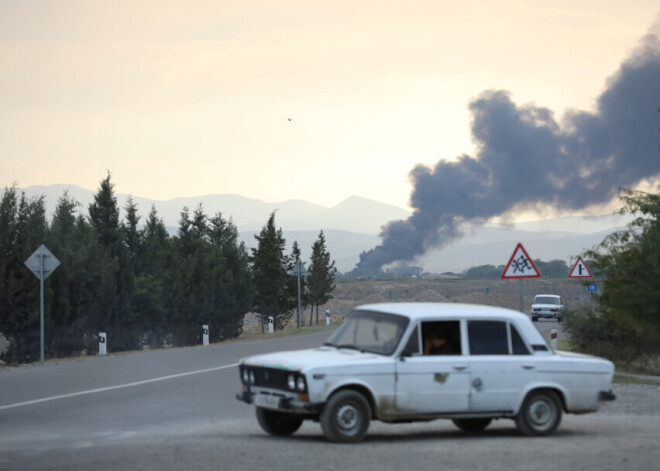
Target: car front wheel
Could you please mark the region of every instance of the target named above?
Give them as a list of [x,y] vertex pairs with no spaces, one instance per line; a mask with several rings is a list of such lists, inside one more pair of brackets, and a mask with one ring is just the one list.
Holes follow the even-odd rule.
[[334,442],[353,443],[361,441],[366,434],[370,423],[371,413],[371,408],[366,398],[358,392],[351,390],[343,390],[336,393],[329,399],[322,412],[320,418],[320,422],[322,430],[327,439]]
[[256,414],[258,422],[262,429],[269,434],[279,436],[291,435],[299,429],[303,421],[303,419],[292,414],[284,413],[263,408],[257,406],[256,410]]
[[562,413],[561,403],[556,393],[549,391],[533,391],[527,396],[522,405],[521,409],[515,419],[518,429],[524,434],[528,436],[544,436],[553,432],[558,426],[560,422]]

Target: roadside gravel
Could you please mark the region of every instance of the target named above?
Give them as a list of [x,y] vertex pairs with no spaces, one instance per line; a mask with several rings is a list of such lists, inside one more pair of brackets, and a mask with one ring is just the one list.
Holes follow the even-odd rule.
[[623,414],[646,415],[660,415],[660,385],[620,384],[613,384],[613,391],[617,397],[615,401],[607,403],[599,410],[598,414],[607,414],[618,415]]

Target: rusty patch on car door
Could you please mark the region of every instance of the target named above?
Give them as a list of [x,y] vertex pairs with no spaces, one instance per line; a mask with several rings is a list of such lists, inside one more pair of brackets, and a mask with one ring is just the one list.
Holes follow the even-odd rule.
[[434,381],[441,383],[445,383],[449,375],[449,373],[435,373],[434,376]]

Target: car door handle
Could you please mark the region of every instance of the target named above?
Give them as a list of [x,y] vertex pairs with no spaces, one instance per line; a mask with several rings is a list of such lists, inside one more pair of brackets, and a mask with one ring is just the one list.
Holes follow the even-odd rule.
[[524,364],[526,365],[522,365],[522,368],[527,370],[534,369],[534,365],[528,364]]
[[456,364],[452,366],[456,370],[461,371],[467,369],[467,365],[465,364]]

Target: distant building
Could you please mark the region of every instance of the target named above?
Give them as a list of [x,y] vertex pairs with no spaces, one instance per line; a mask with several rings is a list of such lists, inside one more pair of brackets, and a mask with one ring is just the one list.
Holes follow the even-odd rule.
[[390,268],[386,272],[395,278],[420,278],[425,273],[421,267],[409,266],[397,266]]

